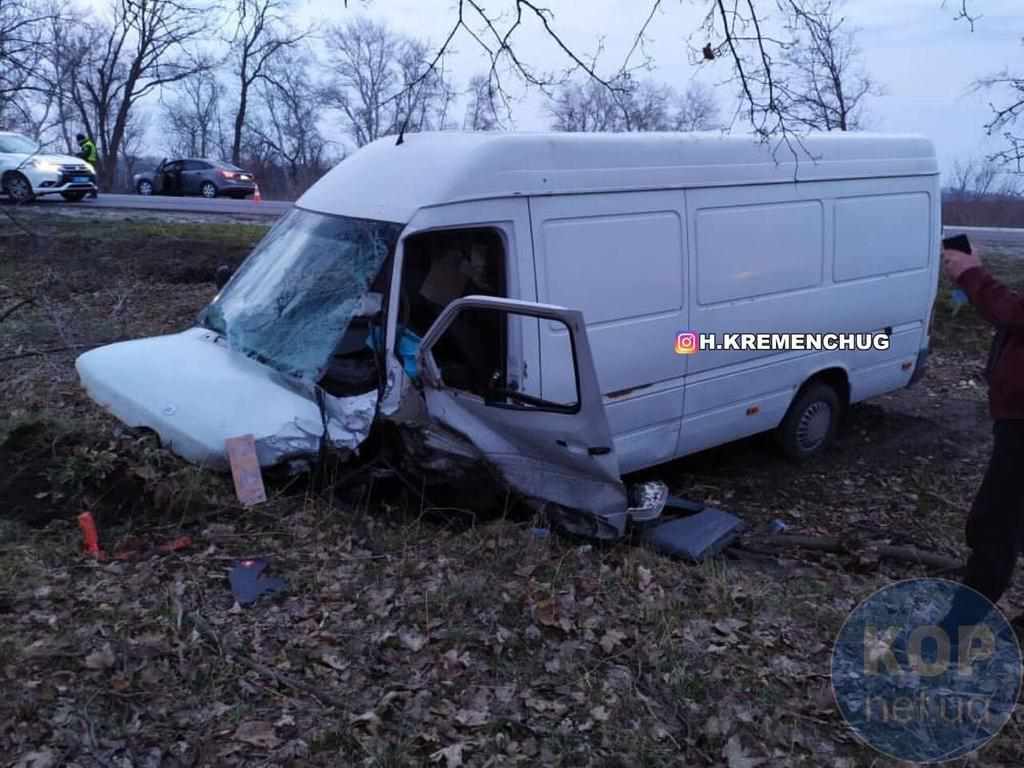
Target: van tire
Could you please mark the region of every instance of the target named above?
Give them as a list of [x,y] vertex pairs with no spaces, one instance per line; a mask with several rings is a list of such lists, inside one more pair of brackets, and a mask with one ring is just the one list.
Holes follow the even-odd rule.
[[805,387],[791,405],[775,434],[776,440],[785,455],[791,460],[803,461],[824,452],[832,443],[837,433],[842,413],[841,399],[833,386],[821,381],[816,381]]

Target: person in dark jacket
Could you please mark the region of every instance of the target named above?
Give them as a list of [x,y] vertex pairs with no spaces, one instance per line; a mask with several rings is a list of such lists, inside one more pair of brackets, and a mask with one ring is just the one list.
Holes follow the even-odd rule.
[[[1024,298],[995,279],[985,268],[976,255],[946,248],[943,252],[943,266],[947,276],[962,289],[981,316],[995,327],[996,332],[986,368],[989,391],[989,408],[993,421],[994,444],[986,473],[968,516],[966,527],[966,539],[971,551],[962,582],[996,603],[1010,585],[1017,559],[1024,545]],[[1018,631],[1024,624],[1023,614],[1012,621]],[[959,610],[956,601],[950,615]]]
[[[76,137],[80,151],[78,157],[92,165],[94,169],[98,163],[98,154],[96,146],[92,139],[80,133]],[[94,189],[89,195],[89,197],[98,197]]]

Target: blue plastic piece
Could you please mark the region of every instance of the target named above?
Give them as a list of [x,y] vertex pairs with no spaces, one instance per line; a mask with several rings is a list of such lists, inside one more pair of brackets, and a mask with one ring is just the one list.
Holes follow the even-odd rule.
[[[398,346],[397,353],[402,363],[404,372],[412,381],[418,381],[418,375],[417,354],[422,341],[421,337],[403,327],[398,327]],[[367,338],[367,346],[372,350],[377,350],[383,329],[375,326]]]

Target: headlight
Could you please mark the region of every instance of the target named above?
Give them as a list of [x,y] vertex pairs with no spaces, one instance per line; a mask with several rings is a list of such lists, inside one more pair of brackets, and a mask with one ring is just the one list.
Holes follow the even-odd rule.
[[83,161],[83,163],[88,170],[91,174],[95,174],[95,170],[94,166],[90,163]]
[[60,172],[60,166],[54,162],[38,159],[32,161],[32,167],[40,171],[54,173]]

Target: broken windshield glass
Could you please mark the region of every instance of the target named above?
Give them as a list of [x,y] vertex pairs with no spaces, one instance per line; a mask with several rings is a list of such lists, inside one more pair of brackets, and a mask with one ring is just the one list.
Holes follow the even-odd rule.
[[209,306],[200,314],[199,323],[225,336],[230,346],[278,370],[311,381],[318,381],[331,355],[360,306],[362,298],[394,248],[403,224],[327,215],[294,208],[274,226]]

